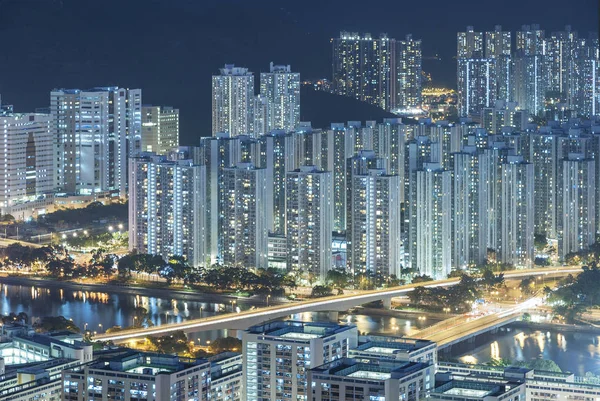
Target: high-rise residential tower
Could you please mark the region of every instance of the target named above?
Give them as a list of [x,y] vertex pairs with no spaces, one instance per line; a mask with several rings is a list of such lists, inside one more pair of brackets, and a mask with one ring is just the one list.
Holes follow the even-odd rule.
[[352,97],[380,107],[386,110],[394,108],[396,84],[396,49],[395,40],[389,38],[384,33],[377,39],[368,34],[361,35],[349,32],[341,32],[339,37],[331,39],[333,56],[333,89],[336,94]]
[[510,264],[520,268],[529,268],[533,266],[534,256],[534,168],[533,164],[525,162],[521,156],[508,156],[507,161],[502,164],[501,225],[500,247],[499,257],[501,262]]
[[493,31],[489,31],[485,33],[485,57],[489,59],[495,59],[496,67],[496,88],[497,94],[496,98],[499,100],[509,101],[511,94],[511,31],[502,31],[502,27],[497,25]]
[[4,134],[3,152],[0,153],[0,213],[5,214],[12,214],[17,219],[22,219],[10,208],[21,203],[32,201],[45,194],[51,194],[54,190],[55,154],[54,150],[55,142],[51,125],[51,116],[46,114],[32,113],[21,114],[17,113],[0,113],[0,128]]
[[165,154],[179,146],[179,110],[168,106],[160,106],[144,105],[142,108],[142,120],[141,149],[145,152],[154,152],[158,154]]
[[375,156],[374,151],[360,151],[357,155],[347,160],[347,177],[346,181],[347,189],[347,222],[348,260],[350,270],[355,274],[364,274],[370,279],[380,282],[386,277],[393,275],[400,277],[403,258],[401,247],[401,230],[400,177],[396,175],[387,175],[383,167],[383,161]]
[[396,65],[397,71],[397,80],[395,108],[402,110],[409,110],[417,108],[421,105],[422,75],[422,61],[421,40],[415,40],[410,34],[406,36],[405,40],[397,41],[397,48],[396,53],[397,61]]
[[222,249],[221,260],[226,265],[235,265],[248,268],[266,268],[268,259],[267,254],[268,248],[267,191],[268,186],[272,188],[273,183],[267,183],[266,170],[257,168],[251,163],[239,163],[234,167],[224,168],[222,178],[223,196],[222,200],[223,204],[221,209],[222,217],[219,233],[222,237]]
[[473,58],[458,58],[457,82],[458,92],[458,114],[463,117],[470,116],[479,116],[482,110],[487,107],[493,107],[497,98],[497,79],[496,64],[497,60],[493,58],[471,57]]
[[416,224],[416,240],[418,244],[415,255],[410,256],[416,259],[411,265],[416,266],[420,274],[427,275],[435,279],[444,279],[450,273],[452,264],[451,255],[451,225],[452,220],[451,183],[451,172],[442,170],[437,163],[426,163],[423,169],[416,172],[416,213],[417,221],[411,223]]
[[253,108],[255,96],[254,93],[254,75],[247,68],[237,67],[233,65],[225,65],[225,67],[220,69],[220,75],[213,75],[212,80],[212,133],[214,137],[218,133],[226,133],[233,137],[240,135],[245,135],[252,134],[254,126]]
[[267,116],[266,133],[275,130],[282,130],[289,132],[295,129],[298,125],[300,121],[300,74],[292,72],[290,66],[275,65],[271,62],[269,73],[260,73],[260,94],[266,101],[266,112]]
[[117,87],[101,87],[83,91],[78,89],[58,89],[51,92],[52,131],[56,141],[56,188],[60,191],[79,194],[86,194],[114,190],[125,196],[127,185],[127,158],[138,154],[141,148],[142,115],[141,117],[142,102],[140,89],[125,89]]
[[312,166],[303,166],[298,169],[287,173],[286,177],[287,241],[287,261],[288,270],[300,272],[308,272],[324,282],[331,265],[332,251],[333,211],[333,196],[332,173],[321,171]]
[[595,241],[595,169],[594,160],[586,159],[584,154],[578,153],[570,153],[566,159],[561,162],[561,174],[559,179],[558,226],[558,244],[559,258],[563,261],[568,254],[588,249]]
[[456,269],[464,269],[472,265],[482,264],[486,257],[486,234],[485,203],[481,200],[480,173],[479,165],[480,159],[475,146],[465,146],[462,151],[454,155],[453,182],[453,264]]
[[464,58],[479,58],[483,57],[484,42],[483,41],[484,36],[482,32],[475,32],[473,26],[468,26],[466,32],[459,32],[457,35],[457,59]]
[[184,256],[191,266],[207,266],[211,259],[206,239],[206,198],[205,194],[206,182],[206,168],[195,164],[190,160],[169,161],[163,156],[143,152],[140,156],[129,159],[129,179],[130,183],[129,200],[129,250],[162,256],[165,260],[172,256]]

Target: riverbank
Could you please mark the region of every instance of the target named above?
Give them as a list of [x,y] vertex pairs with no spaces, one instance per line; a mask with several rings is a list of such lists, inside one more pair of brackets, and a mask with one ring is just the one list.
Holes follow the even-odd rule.
[[522,329],[549,330],[555,330],[561,332],[575,332],[582,333],[582,332],[594,334],[600,334],[600,327],[597,327],[585,325],[571,325],[567,324],[551,323],[534,322],[526,321],[518,321],[511,323],[511,327]]
[[[258,306],[266,305],[266,301],[257,296],[249,297],[238,297],[234,295],[195,292],[194,290],[183,290],[164,288],[148,288],[130,285],[98,284],[82,283],[78,283],[71,281],[54,280],[45,278],[38,278],[19,276],[0,276],[0,283],[10,285],[35,286],[46,288],[59,288],[77,291],[104,292],[110,292],[131,295],[136,295],[149,296],[163,298],[175,298],[188,301],[194,301],[227,304],[235,300],[244,300],[245,303]],[[270,304],[282,303],[270,298]]]

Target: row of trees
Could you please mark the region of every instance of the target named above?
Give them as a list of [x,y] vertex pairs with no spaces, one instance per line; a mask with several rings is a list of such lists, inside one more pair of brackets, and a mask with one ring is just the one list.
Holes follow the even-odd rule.
[[583,266],[582,271],[577,277],[570,275],[561,281],[560,285],[554,291],[546,287],[545,290],[549,301],[553,306],[554,313],[564,318],[570,323],[580,319],[583,313],[592,308],[600,307],[600,274],[600,269],[595,261],[588,266]]
[[498,288],[504,286],[504,278],[503,274],[495,275],[491,270],[487,270],[479,277],[475,277],[465,274],[460,275],[460,281],[457,285],[446,287],[440,287],[428,288],[423,286],[419,286],[409,293],[410,303],[440,311],[450,308],[451,311],[461,313],[470,311],[474,301],[480,298],[484,289],[488,291],[494,288]]

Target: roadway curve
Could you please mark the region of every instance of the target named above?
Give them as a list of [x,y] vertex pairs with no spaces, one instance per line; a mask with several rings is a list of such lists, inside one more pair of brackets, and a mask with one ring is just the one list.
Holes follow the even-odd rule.
[[[456,285],[459,281],[458,277],[442,280],[406,285],[392,288],[368,291],[357,294],[332,296],[290,304],[273,306],[236,313],[215,316],[147,328],[130,329],[108,334],[104,333],[94,336],[94,341],[107,341],[120,342],[158,335],[163,335],[177,331],[192,332],[221,329],[244,329],[268,320],[279,318],[293,314],[310,311],[345,311],[355,306],[387,298],[391,298],[404,295],[418,287],[423,286],[430,288],[435,287]],[[580,272],[581,267],[565,267],[557,268],[548,268],[508,271],[503,272],[506,279],[517,278],[540,275],[562,275]]]

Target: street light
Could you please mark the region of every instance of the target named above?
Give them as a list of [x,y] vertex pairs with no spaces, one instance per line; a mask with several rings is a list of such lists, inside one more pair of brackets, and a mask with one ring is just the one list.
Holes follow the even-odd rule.
[[84,323],[84,331],[87,331],[87,327],[88,323],[86,323],[88,322]]
[[111,224],[109,227],[108,225],[108,231],[111,232],[115,229],[114,228]]
[[136,325],[136,321],[138,318],[139,317],[135,316],[134,315],[133,322],[134,327]]
[[269,296],[268,294],[266,299],[267,303],[267,308],[269,305],[269,298],[271,297],[270,293]]
[[123,229],[123,224],[119,224],[118,226],[119,230]]

